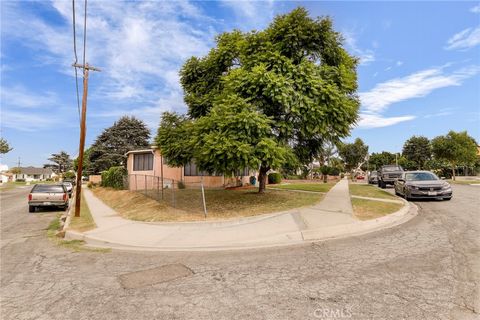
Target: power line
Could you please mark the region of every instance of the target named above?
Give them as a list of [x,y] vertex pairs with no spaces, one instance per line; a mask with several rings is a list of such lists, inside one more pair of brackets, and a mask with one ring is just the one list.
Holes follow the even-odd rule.
[[[87,18],[87,0],[84,0],[85,5],[84,6],[84,31],[83,48],[83,64],[85,67],[86,61],[86,44]],[[86,70],[85,68],[84,70]]]
[[[75,60],[75,64],[78,63],[77,51],[76,46],[76,23],[75,4],[75,0],[72,0],[73,14],[73,40],[74,50]],[[74,68],[75,73],[76,91],[77,102],[77,106],[79,121],[80,123],[80,101],[79,94],[78,77],[77,68]]]

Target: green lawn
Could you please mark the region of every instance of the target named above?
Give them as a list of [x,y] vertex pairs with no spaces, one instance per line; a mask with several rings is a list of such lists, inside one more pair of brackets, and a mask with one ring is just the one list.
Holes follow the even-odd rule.
[[399,203],[393,203],[377,201],[361,199],[353,198],[351,200],[355,216],[361,220],[366,220],[378,218],[395,212],[402,208],[403,204]]
[[458,180],[458,179],[454,181],[450,179],[446,181],[452,184],[470,185],[471,184],[480,184],[480,180]]
[[321,182],[303,183],[280,184],[278,185],[269,185],[266,187],[271,188],[275,188],[287,190],[313,191],[314,192],[323,192],[325,193],[329,191],[337,182],[338,181],[330,181],[326,183]]
[[[153,199],[161,196],[153,191],[149,196],[139,192],[132,192],[124,190],[116,190],[98,187],[92,190],[94,194],[125,218],[142,221],[187,221],[204,220],[201,189],[188,189],[176,190],[174,194],[169,190],[165,190],[164,200],[157,201]],[[207,212],[207,219],[226,219],[239,217],[252,216],[282,211],[315,204],[323,198],[322,194],[288,192],[273,190],[268,190],[263,194],[258,194],[256,189],[225,190],[221,189],[206,189],[205,193]]]
[[351,195],[376,198],[389,199],[393,199],[396,197],[395,196],[382,189],[377,187],[377,186],[366,184],[356,184],[350,183],[349,185],[350,195]]
[[80,214],[80,217],[76,217],[74,216],[74,212],[72,209],[70,224],[68,228],[79,232],[83,232],[94,229],[96,226],[94,221],[92,217],[88,206],[84,198],[83,194],[82,194]]

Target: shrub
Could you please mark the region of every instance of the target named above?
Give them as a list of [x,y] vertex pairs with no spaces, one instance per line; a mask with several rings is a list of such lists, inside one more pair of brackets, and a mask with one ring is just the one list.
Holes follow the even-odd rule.
[[291,180],[298,180],[302,179],[302,176],[300,175],[287,175],[286,179]]
[[75,179],[76,176],[74,172],[69,171],[69,172],[64,173],[64,179]]
[[88,182],[87,185],[87,187],[91,189],[96,187],[99,185],[96,183],[92,182]]
[[280,173],[277,173],[276,172],[268,174],[268,183],[271,184],[279,184],[281,182],[282,176]]
[[335,176],[339,176],[340,174],[340,169],[336,167],[331,167],[329,173],[330,175]]
[[183,181],[178,181],[177,185],[178,187],[178,189],[185,189],[186,187]]
[[116,189],[123,189],[124,187],[124,180],[128,173],[127,173],[126,169],[122,166],[118,166],[116,167],[112,167],[107,170],[108,171],[103,171],[101,174],[102,178],[101,185],[105,187],[110,187]]

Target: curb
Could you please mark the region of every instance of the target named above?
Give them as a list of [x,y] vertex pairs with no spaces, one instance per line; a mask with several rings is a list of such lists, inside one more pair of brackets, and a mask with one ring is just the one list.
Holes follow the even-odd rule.
[[279,234],[268,238],[256,239],[251,241],[226,245],[196,246],[172,247],[156,247],[132,245],[121,243],[113,243],[101,238],[70,230],[66,230],[65,239],[74,240],[82,240],[86,242],[86,246],[96,248],[108,248],[125,251],[141,251],[170,252],[201,251],[199,252],[212,251],[241,250],[270,248],[292,246],[344,238],[363,235],[394,227],[404,223],[414,218],[418,213],[418,206],[401,199],[405,205],[398,211],[388,215],[376,219],[349,224],[310,230],[301,230],[294,232]]

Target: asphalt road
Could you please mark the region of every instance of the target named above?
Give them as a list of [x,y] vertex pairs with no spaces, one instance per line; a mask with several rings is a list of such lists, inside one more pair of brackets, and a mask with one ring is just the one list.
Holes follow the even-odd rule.
[[88,252],[75,252],[55,245],[46,238],[45,229],[56,212],[28,213],[26,202],[27,188],[0,192],[1,211],[1,319],[250,319],[478,319],[480,311],[480,187],[455,185],[453,200],[446,202],[433,201],[415,202],[420,208],[419,215],[407,223],[394,228],[363,236],[293,247],[247,251],[200,253],[138,253],[114,251],[106,253]]

